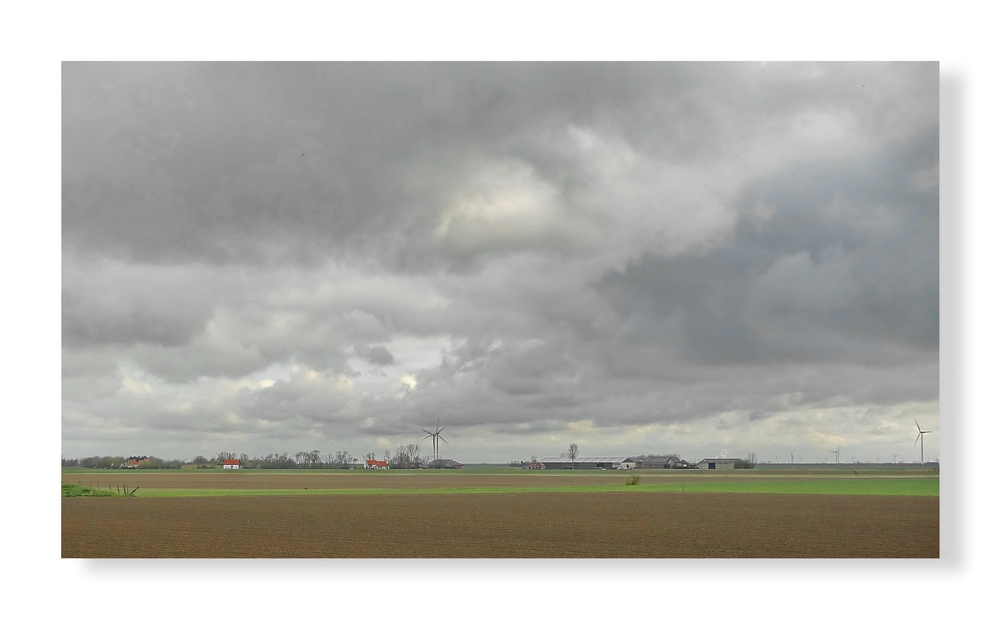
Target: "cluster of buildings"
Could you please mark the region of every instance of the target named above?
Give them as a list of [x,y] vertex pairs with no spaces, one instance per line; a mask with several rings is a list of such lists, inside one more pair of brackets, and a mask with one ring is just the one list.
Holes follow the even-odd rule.
[[[693,465],[675,454],[668,455],[646,455],[635,457],[609,456],[579,457],[573,459],[567,456],[551,457],[521,463],[522,469],[552,470],[569,469],[579,470],[692,469],[713,470],[734,469],[740,459],[732,458],[706,458]],[[424,467],[434,469],[463,469],[464,465],[451,459],[436,459]],[[354,468],[374,470],[386,470],[391,468],[387,460],[369,459]],[[149,461],[148,457],[131,457],[120,467],[125,468],[137,468],[140,462]],[[242,465],[240,459],[225,459],[222,464],[223,469],[240,469]]]
[[674,454],[669,455],[645,455],[638,457],[604,456],[571,458],[567,456],[549,457],[521,464],[523,469],[629,470],[636,469],[697,469],[710,470],[735,469],[738,458],[711,458],[703,459],[694,465]]
[[147,456],[130,456],[119,465],[119,469],[135,469],[139,468],[140,464],[149,463],[151,462],[151,458]]

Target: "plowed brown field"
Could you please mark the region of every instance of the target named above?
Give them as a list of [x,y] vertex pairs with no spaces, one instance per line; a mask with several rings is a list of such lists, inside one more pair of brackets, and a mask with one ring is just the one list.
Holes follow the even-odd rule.
[[62,557],[164,558],[169,557],[265,558],[289,557],[502,558],[814,558],[926,558],[939,556],[939,497],[818,495],[634,493],[581,492],[557,493],[458,495],[332,495],[310,496],[67,498],[62,499]]

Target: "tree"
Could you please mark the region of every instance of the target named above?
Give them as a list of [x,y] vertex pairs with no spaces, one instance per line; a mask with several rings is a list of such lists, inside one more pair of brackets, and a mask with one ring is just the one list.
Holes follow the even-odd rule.
[[569,448],[568,455],[571,460],[572,464],[572,468],[575,469],[575,461],[577,457],[579,452],[577,444],[572,443]]
[[758,461],[755,453],[749,453],[746,459],[738,459],[734,464],[734,469],[753,469]]
[[337,451],[334,457],[334,465],[339,468],[348,468],[352,460],[351,454],[347,451]]
[[409,444],[405,446],[401,445],[397,448],[396,454],[389,459],[393,468],[410,468],[418,466],[422,463],[419,456],[420,448],[419,444]]

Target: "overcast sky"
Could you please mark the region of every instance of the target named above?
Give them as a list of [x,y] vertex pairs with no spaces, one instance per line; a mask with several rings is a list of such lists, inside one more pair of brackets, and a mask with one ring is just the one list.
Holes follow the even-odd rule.
[[[582,456],[676,453],[688,460],[755,453],[760,460],[842,460],[920,460],[915,418],[925,430],[939,430],[939,88],[937,63],[514,63],[64,63],[62,67],[62,449],[65,456],[146,454],[188,459],[200,454],[349,450],[356,457],[413,442],[432,452],[420,429],[444,425],[442,456],[466,462],[499,462],[557,455],[576,442]],[[925,459],[938,457],[938,433],[925,434]]]

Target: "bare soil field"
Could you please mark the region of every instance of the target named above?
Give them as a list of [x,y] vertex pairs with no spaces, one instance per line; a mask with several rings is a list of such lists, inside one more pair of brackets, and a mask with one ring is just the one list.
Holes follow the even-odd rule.
[[[412,495],[72,498],[62,498],[62,556],[66,558],[815,558],[939,558],[939,497],[688,493],[633,493],[577,492],[557,493],[458,495]],[[406,477],[386,476],[403,484]],[[459,481],[449,476],[448,487]],[[323,476],[328,481],[341,476]]]

